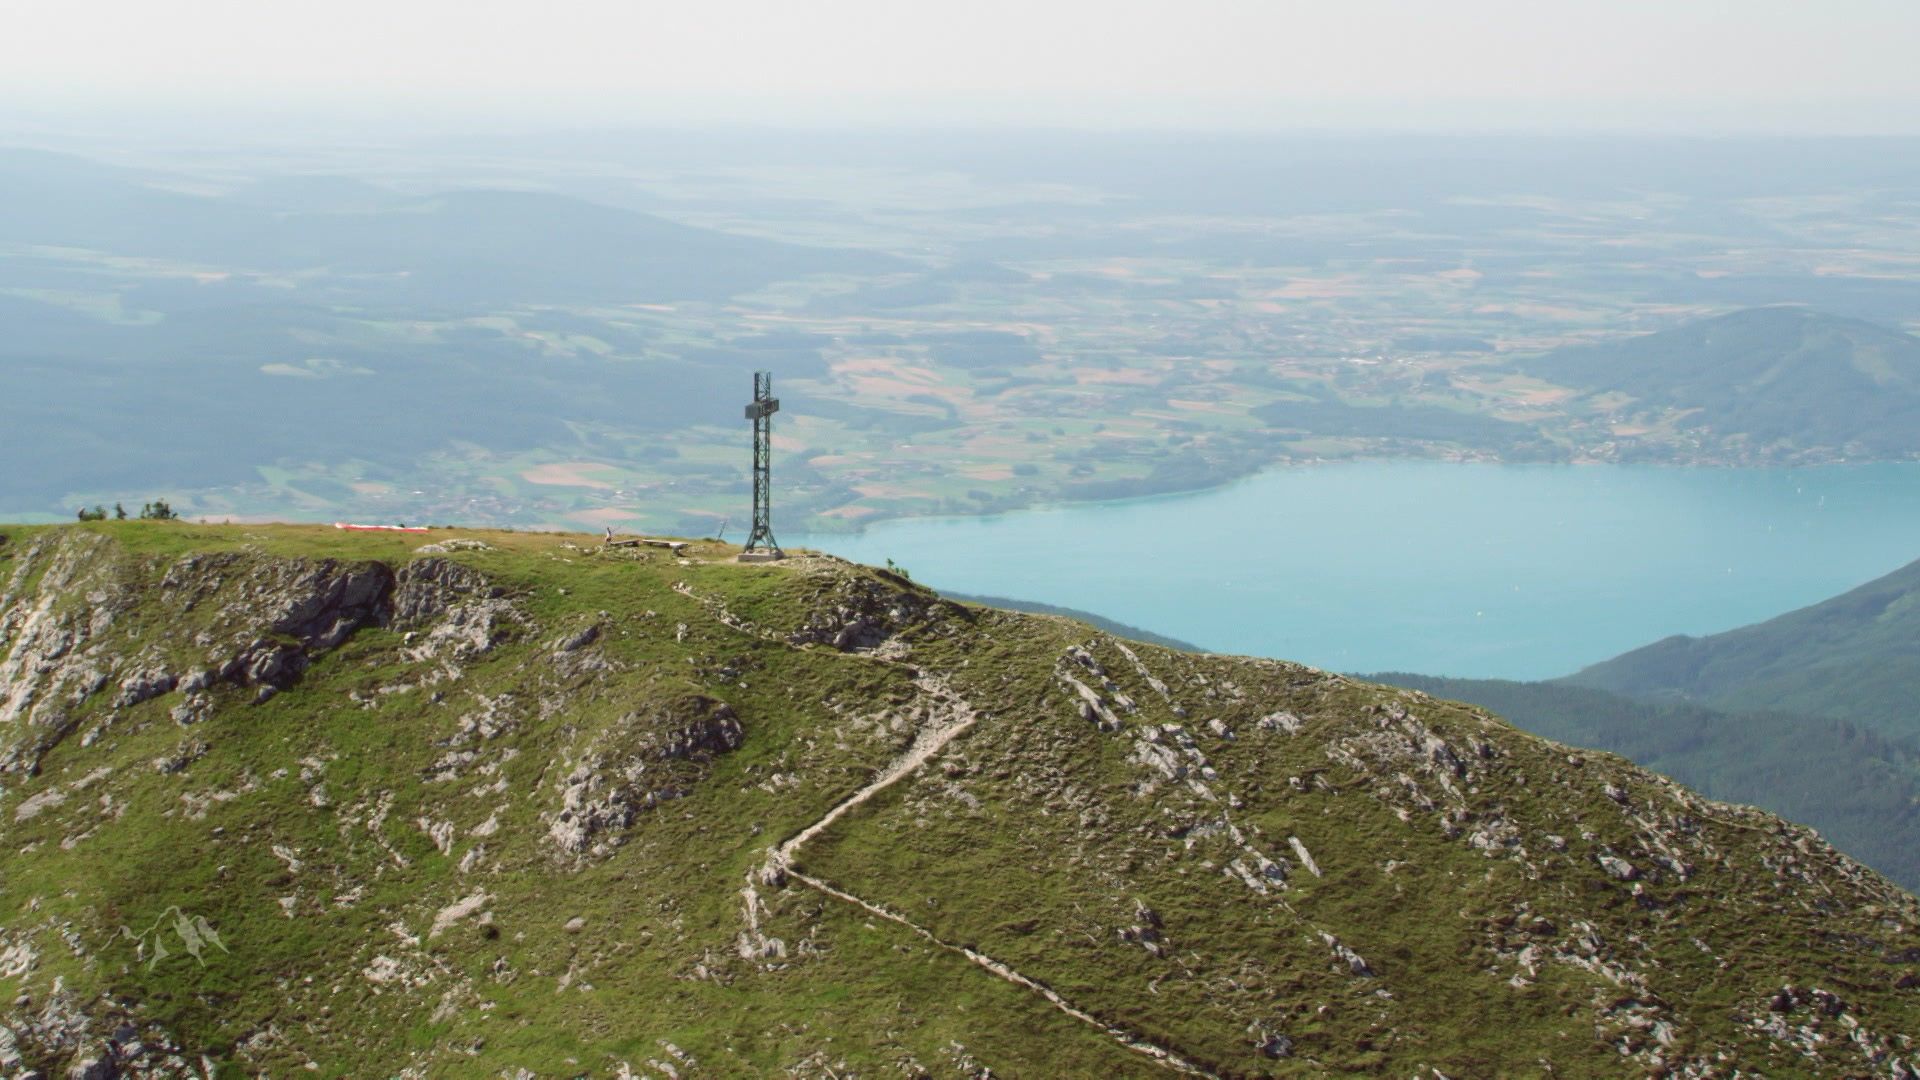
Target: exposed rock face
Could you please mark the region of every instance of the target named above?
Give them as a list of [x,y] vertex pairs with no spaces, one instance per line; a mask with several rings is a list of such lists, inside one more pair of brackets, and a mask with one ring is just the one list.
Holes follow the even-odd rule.
[[[334,560],[248,560],[230,553],[210,556],[190,555],[169,566],[162,585],[180,616],[212,609],[193,641],[207,650],[203,667],[213,677],[238,686],[285,690],[316,657],[342,644],[355,630],[384,621],[394,582],[392,570],[381,563],[344,564]],[[192,689],[203,688],[209,677],[157,671],[149,673],[148,687],[164,686],[163,694],[185,679]]]
[[344,566],[330,559],[314,564],[296,564],[266,575],[267,580],[256,587],[265,589],[272,632],[299,638],[309,652],[320,652],[337,646],[359,627],[381,620],[395,577],[390,567],[378,563]]
[[640,812],[684,795],[715,756],[735,750],[744,742],[745,730],[731,705],[702,695],[688,695],[646,713],[628,714],[610,735],[624,746],[618,749],[604,744],[592,747],[562,783],[560,808],[550,818],[549,838],[561,851],[571,854],[605,854]]
[[86,534],[70,537],[39,537],[15,559],[16,565],[0,595],[0,741],[0,774],[36,771],[44,754],[73,732],[79,722],[73,711],[86,699],[109,685],[114,658],[93,643],[108,632],[127,601],[113,586],[103,558],[106,545],[99,537]]
[[135,651],[115,634],[120,616],[141,600],[125,579],[129,572],[94,533],[42,534],[20,553],[0,595],[0,774],[35,771],[47,752],[77,730],[77,708],[99,691],[115,686],[111,707],[123,711],[180,692],[166,712],[182,727],[211,715],[217,687],[246,689],[256,702],[290,687],[314,661],[366,626],[425,630],[415,653],[421,658],[472,659],[531,624],[500,588],[470,569],[440,558],[419,559],[396,570],[382,563],[249,558],[231,552],[187,555],[166,565],[155,604],[173,622]]
[[177,681],[176,677],[158,667],[132,673],[121,685],[121,691],[114,701],[115,708],[127,708],[173,690]]
[[643,743],[643,755],[657,761],[686,761],[704,763],[711,761],[714,756],[738,749],[744,738],[744,731],[737,715],[730,705],[702,695],[689,695],[670,703],[655,713],[655,723]]
[[397,576],[398,587],[392,599],[391,614],[394,625],[403,628],[412,628],[425,624],[454,605],[468,599],[492,599],[501,596],[501,591],[472,569],[450,560],[435,557],[419,559],[407,564]]
[[598,625],[592,624],[565,636],[554,643],[555,653],[570,653],[582,649],[598,640],[601,631]]
[[876,577],[828,572],[817,577],[826,587],[810,601],[804,625],[786,635],[792,644],[825,644],[843,652],[877,649],[904,633],[956,619],[969,619],[966,609],[891,575]]
[[[49,1062],[64,1063],[50,1074],[75,1080],[185,1080],[199,1075],[167,1032],[154,1025],[138,1023],[121,1004],[88,1010],[73,994],[61,988],[32,1010],[15,1010],[11,1025],[0,1026],[0,1069],[10,1076],[48,1076],[44,1069]],[[22,1071],[31,1062],[42,1068]]]
[[488,653],[514,629],[532,626],[500,588],[474,570],[442,558],[430,558],[411,562],[400,571],[392,605],[391,622],[398,628],[431,627],[411,653],[417,659],[432,660],[444,657],[463,662]]
[[82,1047],[66,1074],[69,1080],[112,1080],[120,1074],[114,1050],[110,1045],[96,1043]]

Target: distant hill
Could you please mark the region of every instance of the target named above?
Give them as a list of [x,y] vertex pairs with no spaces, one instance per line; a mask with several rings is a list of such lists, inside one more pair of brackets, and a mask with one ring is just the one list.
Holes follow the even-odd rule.
[[[721,299],[786,278],[899,267],[891,255],[789,244],[707,229],[545,192],[467,190],[422,197],[339,177],[273,177],[226,195],[188,192],[181,178],[123,169],[65,155],[0,148],[0,247],[16,253],[0,261],[0,460],[35,464],[8,472],[0,493],[13,506],[64,507],[90,493],[202,489],[259,483],[261,467],[289,461],[360,461],[384,479],[417,469],[424,456],[465,445],[510,452],[541,446],[578,447],[584,431],[651,432],[736,421],[738,392],[749,370],[773,365],[788,379],[825,370],[816,341],[778,349],[726,338],[665,341],[544,305]],[[168,265],[177,272],[117,277],[86,260],[19,256],[37,246]],[[547,349],[567,335],[593,339],[593,348]]]
[[1555,383],[1596,393],[1616,392],[1632,396],[1643,410],[1688,410],[1684,425],[1723,437],[1743,437],[1754,450],[1821,448],[1854,455],[1903,456],[1920,453],[1920,338],[1876,324],[1795,307],[1764,307],[1693,322],[1673,329],[1602,344],[1565,348],[1519,363],[1522,370]]
[[[706,348],[673,354],[627,352],[609,359],[589,354],[541,356],[532,364],[521,331],[567,327],[561,316],[523,315],[510,332],[477,326],[457,327],[392,345],[371,336],[350,316],[300,304],[261,304],[182,311],[150,326],[115,326],[48,304],[0,295],[0,459],[35,461],[34,469],[13,471],[3,487],[8,495],[58,499],[68,492],[132,487],[162,490],[253,481],[258,465],[286,459],[363,460],[393,471],[409,469],[419,456],[461,441],[507,449],[578,442],[568,425],[617,425],[628,431],[663,431],[688,422],[727,423],[738,414],[734,400],[749,370],[767,363],[769,350]],[[817,350],[790,349],[776,355],[784,374],[820,364]]]
[[1817,827],[1829,840],[1910,889],[1920,889],[1920,749],[1910,742],[1890,740],[1847,720],[1779,712],[1728,713],[1684,702],[1645,703],[1582,686],[1383,673],[1364,678],[1484,706],[1535,734],[1569,744],[1617,753],[1719,799],[1752,804]]
[[324,300],[390,306],[406,303],[468,306],[515,302],[715,300],[786,278],[812,273],[882,273],[909,267],[893,256],[861,251],[803,246],[680,224],[658,217],[546,192],[464,190],[429,196],[405,196],[367,184],[313,177],[276,179],[226,196],[190,193],[161,185],[169,180],[58,154],[0,149],[0,243],[91,249],[115,255],[168,259],[219,269],[305,271]]
[[1726,709],[1774,709],[1855,721],[1897,738],[1920,738],[1920,632],[1920,561],[1842,595],[1755,625],[1705,637],[1674,636],[1582,670],[1560,682],[1647,700],[1683,700]]

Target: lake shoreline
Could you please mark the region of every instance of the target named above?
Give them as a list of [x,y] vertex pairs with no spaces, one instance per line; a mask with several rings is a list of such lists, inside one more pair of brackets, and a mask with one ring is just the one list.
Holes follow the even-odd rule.
[[[1386,454],[1276,461],[1243,471],[1232,471],[1202,483],[1120,497],[1097,496],[1082,498],[1050,496],[1012,506],[976,513],[889,511],[882,509],[849,521],[846,528],[816,527],[803,530],[807,535],[855,536],[895,522],[985,518],[1029,512],[1121,504],[1210,493],[1274,472],[1368,464],[1416,464],[1498,465],[1514,467],[1619,468],[1719,471],[1824,469],[1833,467],[1920,464],[1920,458],[1853,458],[1838,456],[1772,461],[1762,458],[1727,458],[1705,457],[1686,460],[1620,461],[1580,454],[1565,460],[1516,460],[1474,452],[1446,452],[1429,455]],[[823,517],[815,513],[810,520]]]
[[1280,657],[1333,671],[1402,670],[1458,677],[1535,679],[1555,677],[1674,633],[1709,633],[1754,622],[1846,590],[1920,555],[1920,463],[1849,463],[1761,469],[1589,464],[1499,464],[1427,461],[1328,462],[1316,468],[1278,468],[1202,491],[976,515],[898,518],[853,534],[790,533],[785,542],[876,564],[891,559],[936,589],[1080,609],[1219,652]]

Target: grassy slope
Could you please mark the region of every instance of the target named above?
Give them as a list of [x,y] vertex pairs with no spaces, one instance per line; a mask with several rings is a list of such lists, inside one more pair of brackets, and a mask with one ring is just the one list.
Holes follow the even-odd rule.
[[[1558,1075],[1617,1075],[1624,1052],[1641,1064],[1728,1056],[1780,1076],[1827,1067],[1754,1027],[1783,983],[1831,987],[1876,1038],[1920,1029],[1920,991],[1892,988],[1920,959],[1913,901],[1773,818],[1708,804],[1608,756],[1575,757],[1475,712],[1286,665],[1135,648],[1137,669],[1112,639],[1066,621],[939,605],[895,628],[893,660],[785,640],[853,595],[895,596],[896,612],[932,601],[896,580],[825,559],[746,568],[704,543],[684,562],[653,552],[599,556],[582,537],[467,532],[491,546],[450,556],[499,584],[521,618],[494,649],[454,664],[408,660],[405,629],[364,628],[263,705],[238,688],[216,689],[213,715],[185,728],[167,718],[178,692],[116,710],[108,687],[72,704],[73,734],[48,752],[37,775],[0,775],[0,947],[26,945],[34,962],[0,981],[13,1027],[68,992],[68,1003],[253,1072],[317,1063],[321,1075],[608,1072],[685,1052],[707,1073],[1153,1074],[1149,1061],[902,927],[792,883],[765,892],[764,931],[786,942],[785,957],[742,956],[742,884],[773,844],[816,819],[903,749],[931,706],[916,677],[943,677],[981,719],[932,762],[839,822],[799,856],[799,867],[1039,978],[1093,1013],[1232,1075],[1329,1070],[1507,1076],[1553,1061]],[[64,552],[81,573],[52,603],[82,622],[125,600],[88,647],[191,670],[208,652],[195,638],[259,603],[259,583],[294,560],[406,563],[425,538],[299,528],[124,524],[3,531],[0,576],[30,590]],[[660,709],[695,692],[728,702],[746,727],[745,744],[711,761],[655,763],[679,791],[582,858],[559,852],[546,836],[570,769],[622,755],[660,728]],[[171,957],[150,967],[118,928],[146,929],[177,908],[216,927],[224,948]],[[1289,885],[1261,895],[1228,872],[1259,854],[1291,866]],[[187,553],[237,557],[185,587],[159,584]],[[1116,731],[1085,721],[1062,670],[1094,688]],[[1158,953],[1121,932],[1144,924],[1143,903],[1163,925]],[[1146,762],[1158,738],[1189,773],[1174,781]],[[1321,933],[1364,955],[1374,973],[1358,977]],[[433,936],[436,915],[474,895],[482,900]],[[591,624],[599,640],[564,654],[555,642]],[[1601,871],[1611,853],[1638,867],[1630,884]],[[1309,847],[1321,874],[1309,873],[1288,837]],[[1663,1050],[1646,1017],[1674,1025]],[[1259,718],[1297,715],[1300,734]],[[1080,644],[1103,677],[1067,657]],[[1280,1034],[1290,1058],[1258,1051]],[[1790,1024],[1835,1024],[1801,1009]]]
[[1769,709],[1852,720],[1899,739],[1920,738],[1920,719],[1911,704],[1920,693],[1920,561],[1837,597],[1754,625],[1703,638],[1671,637],[1587,668],[1562,681],[1571,684],[1649,700],[1689,700],[1724,709]]
[[1729,713],[1682,703],[1647,703],[1579,686],[1382,673],[1369,678],[1451,699],[1472,702],[1495,711],[1529,731],[1557,741],[1617,753],[1715,798],[1752,804],[1818,828],[1833,843],[1909,889],[1920,888],[1920,755],[1907,743],[1890,741],[1848,721],[1778,712]]
[[[466,556],[479,569],[501,572],[537,619],[555,622],[604,610],[625,627],[605,648],[631,670],[615,692],[564,693],[565,716],[503,737],[495,760],[513,798],[423,781],[474,697],[527,693],[546,655],[532,640],[505,647],[465,677],[459,695],[436,704],[427,690],[390,694],[370,709],[342,706],[355,690],[377,695],[410,674],[393,663],[393,635],[368,630],[315,666],[297,690],[184,731],[166,720],[159,700],[136,708],[93,748],[67,742],[46,764],[40,787],[104,766],[116,769],[125,814],[69,851],[59,845],[95,815],[46,815],[13,827],[11,841],[33,850],[7,861],[7,924],[79,922],[108,968],[44,953],[39,987],[54,973],[146,1003],[151,1019],[222,1058],[251,1034],[278,1031],[249,1061],[285,1066],[316,1057],[324,1075],[357,1076],[394,1068],[418,1050],[445,1062],[450,1047],[484,1045],[484,1059],[557,1070],[573,1061],[596,1070],[660,1055],[663,1038],[723,1070],[771,1070],[822,1050],[841,1058],[825,1034],[857,1048],[852,1061],[941,1060],[957,1034],[975,1054],[1007,1055],[1000,1030],[1020,1032],[1021,1061],[1066,1072],[1112,1068],[1115,1051],[1015,989],[991,982],[883,925],[867,927],[838,909],[821,911],[822,954],[800,971],[762,973],[745,989],[697,969],[724,966],[739,919],[734,891],[766,837],[791,833],[847,792],[893,748],[884,739],[823,744],[808,736],[829,726],[820,703],[838,696],[881,700],[904,693],[897,673],[854,660],[735,640],[669,584],[721,576],[747,594],[780,572],[721,566],[662,569],[638,562],[587,563],[552,536],[488,535],[500,549]],[[755,740],[669,811],[652,814],[617,860],[575,871],[537,842],[546,829],[529,797],[562,752],[625,715],[637,699],[664,697],[699,682],[687,669],[722,654],[754,667],[756,690],[736,683],[726,695],[755,727]],[[250,530],[119,525],[111,529],[129,574],[149,557],[250,547],[275,555],[403,559],[419,539],[282,528]],[[201,967],[176,959],[147,972],[113,935],[118,926],[147,927],[174,905],[210,920],[230,950]],[[469,835],[499,809],[500,841],[462,843],[489,849],[486,870],[463,875],[415,823],[425,810]],[[411,949],[401,932],[425,939],[437,908],[484,890],[498,936],[465,924]],[[430,984],[404,995],[360,977],[378,956],[393,956]],[[195,737],[213,746],[183,777],[157,776],[148,763]],[[318,776],[343,814],[316,811],[299,762],[326,761]],[[196,819],[180,812],[183,793],[245,792]],[[138,628],[134,641],[177,640],[185,628],[173,623]],[[902,1015],[916,999],[959,1002],[955,1011]],[[758,784],[775,767],[801,778],[796,785],[767,791]],[[365,822],[383,792],[396,808],[377,829]],[[994,1020],[981,1031],[958,1010],[969,1004]],[[272,853],[274,844],[301,854],[298,874]],[[275,900],[291,894],[298,916],[288,919]],[[564,994],[558,980],[571,969],[579,981]],[[573,916],[587,920],[577,936],[562,927]],[[690,624],[686,642],[673,640],[678,621]],[[458,1011],[435,1020],[441,1002]]]

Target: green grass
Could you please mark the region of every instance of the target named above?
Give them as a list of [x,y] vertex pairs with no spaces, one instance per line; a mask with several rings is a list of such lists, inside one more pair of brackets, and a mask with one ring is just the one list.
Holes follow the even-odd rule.
[[[1908,889],[1920,888],[1920,754],[1909,740],[1886,738],[1851,720],[1773,710],[1749,712],[1722,711],[1682,702],[1643,702],[1561,682],[1537,683],[1441,678],[1387,672],[1371,678],[1494,709],[1531,732],[1566,743],[1612,751],[1674,778],[1712,797],[1754,805],[1818,828],[1827,839]],[[1835,689],[1835,706],[1841,708],[1844,691]]]
[[[212,718],[184,729],[167,717],[178,692],[116,711],[110,686],[73,704],[74,732],[45,753],[39,774],[0,777],[0,945],[30,943],[37,961],[0,990],[42,1002],[57,980],[104,1023],[124,1017],[246,1075],[319,1065],[321,1075],[605,1073],[681,1050],[700,1074],[1156,1075],[1151,1061],[910,930],[798,885],[761,886],[762,931],[787,943],[782,960],[742,958],[743,885],[771,848],[859,788],[907,745],[932,702],[914,680],[937,674],[980,712],[976,724],[919,771],[873,798],[800,852],[801,867],[921,925],[943,943],[975,947],[1052,987],[1097,1018],[1173,1048],[1225,1076],[1352,1072],[1525,1075],[1550,1057],[1559,1075],[1617,1075],[1623,989],[1571,962],[1546,960],[1525,986],[1511,986],[1526,919],[1549,918],[1560,949],[1588,922],[1677,1030],[1673,1060],[1722,1054],[1774,1076],[1814,1070],[1736,1023],[1784,982],[1842,987],[1856,1018],[1876,1034],[1914,1029],[1920,998],[1891,990],[1920,919],[1910,899],[1762,814],[1693,803],[1615,758],[1585,759],[1468,711],[1286,665],[1132,647],[1174,697],[1164,701],[1104,634],[1073,622],[944,604],[898,578],[820,558],[744,567],[723,544],[697,543],[684,561],[657,552],[600,553],[587,536],[519,533],[346,534],[318,527],[127,523],[0,530],[0,578],[27,596],[60,557],[79,558],[80,578],[55,600],[75,625],[110,606],[113,621],[85,644],[101,659],[192,670],[263,617],[266,586],[295,561],[406,565],[420,545],[466,536],[490,546],[449,556],[499,586],[518,614],[492,652],[452,662],[410,659],[426,626],[364,628],[262,705],[242,688],[218,688]],[[584,761],[607,783],[674,791],[581,858],[546,838],[568,776]],[[745,744],[708,761],[646,758],[690,693],[727,702],[745,727]],[[1138,710],[1115,732],[1088,725],[1054,671],[1072,645],[1087,645]],[[1181,724],[1215,771],[1206,795],[1160,779],[1136,758],[1144,724]],[[897,630],[890,659],[790,644],[789,635],[845,607]],[[118,928],[146,929],[174,909],[206,919],[225,946],[147,966]],[[1470,764],[1451,793],[1427,759],[1380,749],[1401,702]],[[1600,789],[1620,784],[1643,816],[1698,864],[1688,881],[1657,870],[1645,831]],[[1250,847],[1293,864],[1288,888],[1259,896],[1225,870]],[[1160,957],[1121,937],[1142,902],[1159,913],[1168,945]],[[1640,896],[1596,867],[1606,849],[1647,868]],[[1507,821],[1524,849],[1482,853],[1467,836]],[[1318,935],[1325,930],[1368,959],[1376,975],[1357,979]],[[601,634],[588,648],[556,655],[553,643],[591,623]],[[1295,736],[1256,723],[1281,708],[1306,720]],[[481,893],[476,911],[430,933],[444,908]],[[57,788],[67,800],[19,820],[25,800]],[[1289,1059],[1258,1052],[1268,1034],[1293,1040]],[[1301,866],[1289,836],[1307,844],[1325,877]],[[191,749],[200,755],[176,773],[152,765]],[[1787,854],[1811,876],[1779,876]]]

